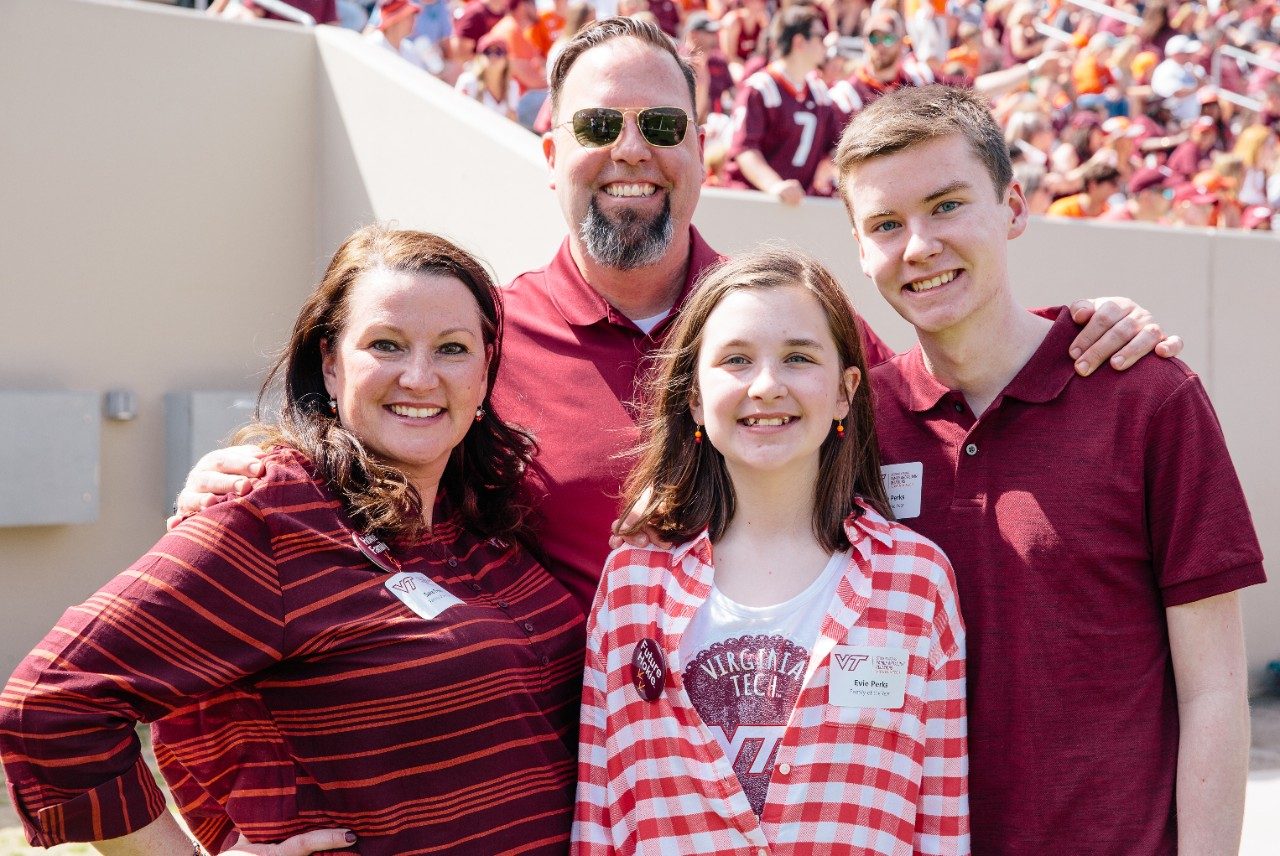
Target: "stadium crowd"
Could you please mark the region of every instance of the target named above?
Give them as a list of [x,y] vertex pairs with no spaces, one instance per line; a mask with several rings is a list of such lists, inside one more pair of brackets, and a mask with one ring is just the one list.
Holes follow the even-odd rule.
[[[780,0],[687,0],[291,0],[321,23],[336,23],[356,30],[486,106],[538,133],[550,127],[546,78],[561,45],[590,21],[615,15],[645,17],[660,26],[693,61],[698,72],[698,122],[706,128],[706,184],[759,189],[790,205],[833,192],[832,152],[848,119],[888,90],[935,81],[973,87],[989,98],[1005,132],[1019,180],[1035,214],[1269,231],[1280,202],[1277,134],[1280,130],[1280,31],[1275,0],[1201,2],[1101,0]],[[215,0],[209,12],[223,15],[270,15],[250,0]]]

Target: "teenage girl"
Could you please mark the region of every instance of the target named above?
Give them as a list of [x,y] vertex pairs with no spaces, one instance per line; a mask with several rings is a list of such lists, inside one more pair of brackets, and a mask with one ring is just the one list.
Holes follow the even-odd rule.
[[624,546],[610,554],[589,620],[574,845],[577,854],[888,854],[969,853],[964,640],[949,562],[934,544],[889,519],[889,502],[881,479],[864,355],[853,310],[838,284],[819,264],[792,251],[771,250],[738,257],[707,275],[670,333],[652,379],[637,464],[623,491],[628,534],[645,529],[678,546]]

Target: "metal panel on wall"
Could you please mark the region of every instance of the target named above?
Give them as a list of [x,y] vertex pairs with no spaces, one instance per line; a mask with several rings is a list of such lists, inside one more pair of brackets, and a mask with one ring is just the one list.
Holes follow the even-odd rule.
[[95,392],[19,391],[0,391],[0,526],[35,526],[90,523],[97,520],[99,512],[100,396]]

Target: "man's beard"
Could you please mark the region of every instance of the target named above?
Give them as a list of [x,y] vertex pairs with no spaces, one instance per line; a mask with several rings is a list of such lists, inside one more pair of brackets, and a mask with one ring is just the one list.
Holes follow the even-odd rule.
[[883,72],[893,68],[900,58],[900,52],[893,52],[887,51],[882,53],[872,55],[872,67],[877,72]]
[[589,255],[598,263],[617,270],[631,270],[652,264],[659,260],[670,245],[674,228],[670,213],[670,199],[666,196],[661,210],[650,219],[635,211],[625,209],[613,219],[603,214],[593,196],[588,211],[580,223],[580,236]]

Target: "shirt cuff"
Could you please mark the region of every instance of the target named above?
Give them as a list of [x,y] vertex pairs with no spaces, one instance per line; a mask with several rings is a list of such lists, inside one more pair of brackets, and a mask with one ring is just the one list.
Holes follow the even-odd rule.
[[34,818],[35,834],[31,843],[45,848],[66,842],[107,840],[136,832],[152,822],[167,810],[164,795],[143,759],[139,756],[130,770],[70,800],[37,810]]
[[1162,598],[1165,608],[1183,605],[1257,584],[1265,582],[1266,578],[1262,563],[1251,563],[1222,571],[1212,576],[1190,580],[1167,586],[1162,589]]

